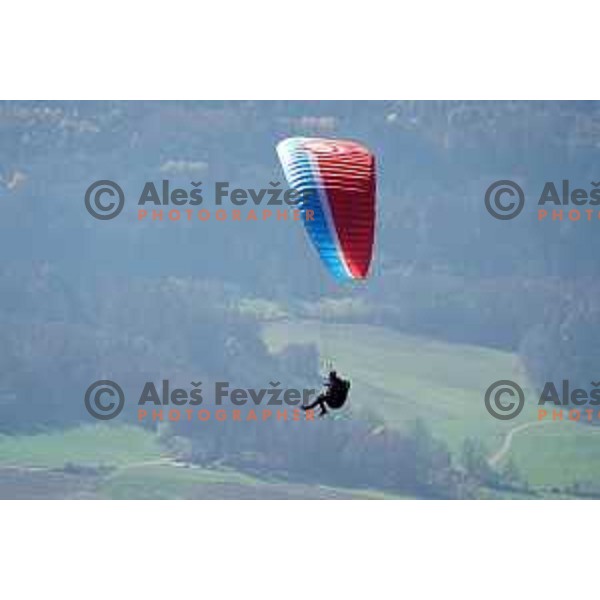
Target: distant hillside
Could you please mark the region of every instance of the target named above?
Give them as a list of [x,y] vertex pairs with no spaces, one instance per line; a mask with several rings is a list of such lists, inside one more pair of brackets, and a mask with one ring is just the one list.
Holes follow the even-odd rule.
[[[352,380],[351,406],[380,415],[388,427],[408,427],[416,417],[424,419],[431,428],[434,435],[443,437],[454,451],[458,452],[466,437],[480,438],[492,456],[500,448],[511,429],[530,422],[535,425],[515,434],[508,452],[503,457],[503,464],[512,458],[520,471],[532,485],[545,488],[570,485],[576,482],[600,480],[600,427],[566,422],[537,422],[536,394],[526,386],[526,378],[514,354],[473,346],[445,343],[421,337],[409,336],[385,328],[359,325],[338,325],[289,321],[269,323],[264,326],[264,338],[273,350],[279,350],[291,342],[316,343],[320,349],[323,361],[335,359],[334,367]],[[489,415],[484,406],[484,394],[489,385],[500,379],[512,379],[525,388],[526,407],[515,420],[499,421]]]

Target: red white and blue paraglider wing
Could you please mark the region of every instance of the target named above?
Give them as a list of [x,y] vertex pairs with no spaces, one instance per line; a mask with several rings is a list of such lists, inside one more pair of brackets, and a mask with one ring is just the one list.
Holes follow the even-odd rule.
[[[277,145],[277,152],[289,185],[301,193],[301,201],[299,205],[307,231],[322,260],[333,276],[340,280],[362,279],[367,276],[373,250],[375,219],[375,195],[376,189],[374,156],[362,145],[354,141],[296,137],[285,139]],[[306,211],[312,211],[312,220],[307,218]]]

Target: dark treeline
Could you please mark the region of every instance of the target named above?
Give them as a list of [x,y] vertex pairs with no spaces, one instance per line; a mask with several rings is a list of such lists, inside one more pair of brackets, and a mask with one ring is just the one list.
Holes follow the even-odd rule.
[[363,415],[346,415],[346,418],[332,420],[324,419],[311,422],[259,421],[218,421],[166,423],[160,427],[161,438],[168,448],[182,460],[206,467],[215,465],[232,467],[262,476],[334,486],[383,490],[390,493],[425,498],[472,498],[504,491],[517,491],[527,493],[527,486],[511,463],[507,468],[495,469],[488,464],[486,448],[477,440],[466,440],[460,455],[455,458],[444,443],[434,437],[424,421],[419,420],[402,431],[390,429]]
[[[318,352],[314,346],[292,344],[279,354],[271,354],[261,337],[260,325],[253,317],[242,315],[237,308],[236,292],[219,283],[173,278],[154,280],[105,279],[96,281],[91,289],[82,284],[76,291],[60,284],[60,278],[50,270],[42,269],[24,276],[4,271],[3,284],[10,288],[14,297],[22,296],[23,300],[3,314],[5,320],[0,328],[0,362],[3,366],[1,374],[0,432],[31,431],[45,427],[61,427],[91,421],[83,402],[85,391],[95,380],[108,379],[121,385],[127,399],[124,417],[134,418],[138,400],[146,382],[159,383],[168,378],[172,387],[190,389],[192,381],[230,381],[234,387],[262,388],[275,378],[288,388],[320,385]],[[12,302],[8,293],[2,300]],[[44,303],[34,299],[43,295]]]

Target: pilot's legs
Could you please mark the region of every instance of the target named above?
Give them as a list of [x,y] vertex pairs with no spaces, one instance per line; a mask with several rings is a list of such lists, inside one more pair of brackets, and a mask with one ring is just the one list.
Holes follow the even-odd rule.
[[325,396],[322,394],[317,397],[315,401],[305,406],[301,406],[304,411],[314,409],[318,405],[320,409],[320,416],[327,414],[327,410],[325,406]]

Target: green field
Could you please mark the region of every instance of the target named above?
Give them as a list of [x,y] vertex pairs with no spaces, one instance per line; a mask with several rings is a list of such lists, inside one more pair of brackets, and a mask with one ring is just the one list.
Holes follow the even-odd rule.
[[160,459],[162,455],[156,436],[138,427],[126,426],[115,427],[98,425],[40,434],[23,436],[0,436],[0,468],[4,465],[15,465],[52,468],[61,468],[68,462],[81,464],[117,466]]
[[[14,436],[0,436],[0,498],[55,498],[172,499],[198,498],[211,499],[288,499],[369,499],[395,497],[372,490],[348,490],[318,485],[292,484],[287,482],[267,481],[229,469],[206,469],[179,463],[162,451],[154,433],[138,427],[98,425],[71,429],[61,432]],[[69,464],[81,467],[105,467],[107,472],[75,474],[63,468]]]
[[[528,423],[533,425],[516,433],[508,450],[499,464],[512,458],[530,483],[537,486],[563,486],[579,481],[600,481],[600,428],[569,422],[537,422],[536,396],[529,388],[516,356],[510,353],[473,346],[445,343],[421,337],[405,335],[386,328],[363,325],[327,324],[288,321],[264,324],[264,338],[271,349],[276,352],[292,341],[318,344],[323,360],[335,359],[335,368],[352,380],[352,406],[377,413],[392,427],[405,428],[417,418],[425,419],[435,435],[443,438],[454,451],[458,450],[466,437],[476,437],[482,440],[491,456],[501,448],[507,434],[512,428]],[[494,382],[503,379],[513,380],[525,388],[526,406],[516,419],[500,422],[489,415],[483,401],[486,389]]]
[[510,454],[526,475],[530,483],[535,486],[564,486],[577,482],[600,482],[600,428],[569,422],[548,422],[514,437]]
[[97,494],[101,497],[120,499],[170,499],[174,498],[203,499],[365,499],[390,498],[394,496],[366,490],[347,490],[317,485],[296,484],[287,482],[265,481],[233,470],[211,469],[178,466],[173,464],[137,466],[119,470],[116,474],[105,479],[97,488]]

